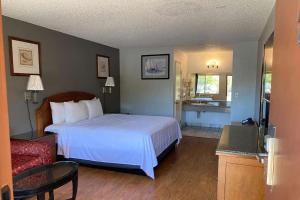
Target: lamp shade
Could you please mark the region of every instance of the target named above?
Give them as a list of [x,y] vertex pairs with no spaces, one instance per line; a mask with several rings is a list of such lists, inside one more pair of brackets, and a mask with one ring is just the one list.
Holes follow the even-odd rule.
[[114,78],[112,77],[107,77],[107,79],[105,85],[107,87],[115,87],[115,85]]
[[43,84],[40,76],[38,75],[30,75],[29,80],[28,78],[27,89],[29,91],[40,91],[44,90]]

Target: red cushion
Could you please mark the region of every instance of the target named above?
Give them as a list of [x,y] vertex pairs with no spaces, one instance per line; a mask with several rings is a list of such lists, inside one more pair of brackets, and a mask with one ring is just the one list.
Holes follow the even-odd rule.
[[11,153],[14,154],[24,155],[35,156],[39,156],[43,162],[43,164],[49,164],[53,162],[52,158],[52,154],[51,145],[46,142],[29,141],[23,140],[11,140]]
[[12,154],[12,172],[13,176],[14,176],[19,173],[24,171],[27,169],[38,166],[42,165],[43,163],[42,159],[39,156],[27,155]]
[[21,172],[25,171],[25,170],[33,167],[37,167],[37,166],[49,164],[53,162],[52,157],[51,145],[46,142],[29,141],[23,140],[16,140],[12,139],[11,142],[12,165],[13,176],[14,176]]

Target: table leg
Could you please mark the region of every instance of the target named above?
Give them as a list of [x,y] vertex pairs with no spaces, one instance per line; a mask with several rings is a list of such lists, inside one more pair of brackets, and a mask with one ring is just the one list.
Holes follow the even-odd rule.
[[45,200],[45,193],[40,193],[38,194],[37,195],[37,200]]
[[49,190],[49,200],[54,200],[54,193],[52,189],[50,192]]
[[77,171],[72,179],[73,192],[72,195],[72,200],[75,200],[76,199],[78,184],[78,173]]

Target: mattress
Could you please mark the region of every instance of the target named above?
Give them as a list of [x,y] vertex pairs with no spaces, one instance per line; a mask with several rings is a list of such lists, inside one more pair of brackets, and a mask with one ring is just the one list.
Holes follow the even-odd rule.
[[178,123],[174,118],[157,116],[127,115],[123,114],[107,114],[90,120],[85,120],[70,124],[51,125],[46,127],[45,131],[53,132],[57,134],[58,155],[62,155],[66,158],[80,159],[98,162],[139,166],[148,176],[154,179],[154,167],[158,165],[157,157],[170,145],[178,139],[178,144],[182,137],[180,128]]

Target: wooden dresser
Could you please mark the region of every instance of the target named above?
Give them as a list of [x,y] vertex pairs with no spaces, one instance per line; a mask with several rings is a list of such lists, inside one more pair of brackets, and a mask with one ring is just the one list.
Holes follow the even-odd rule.
[[218,187],[217,200],[263,200],[265,191],[264,172],[264,167],[256,158],[257,153],[258,135],[258,128],[254,126],[225,126],[222,133],[216,152],[219,157],[218,176]]

